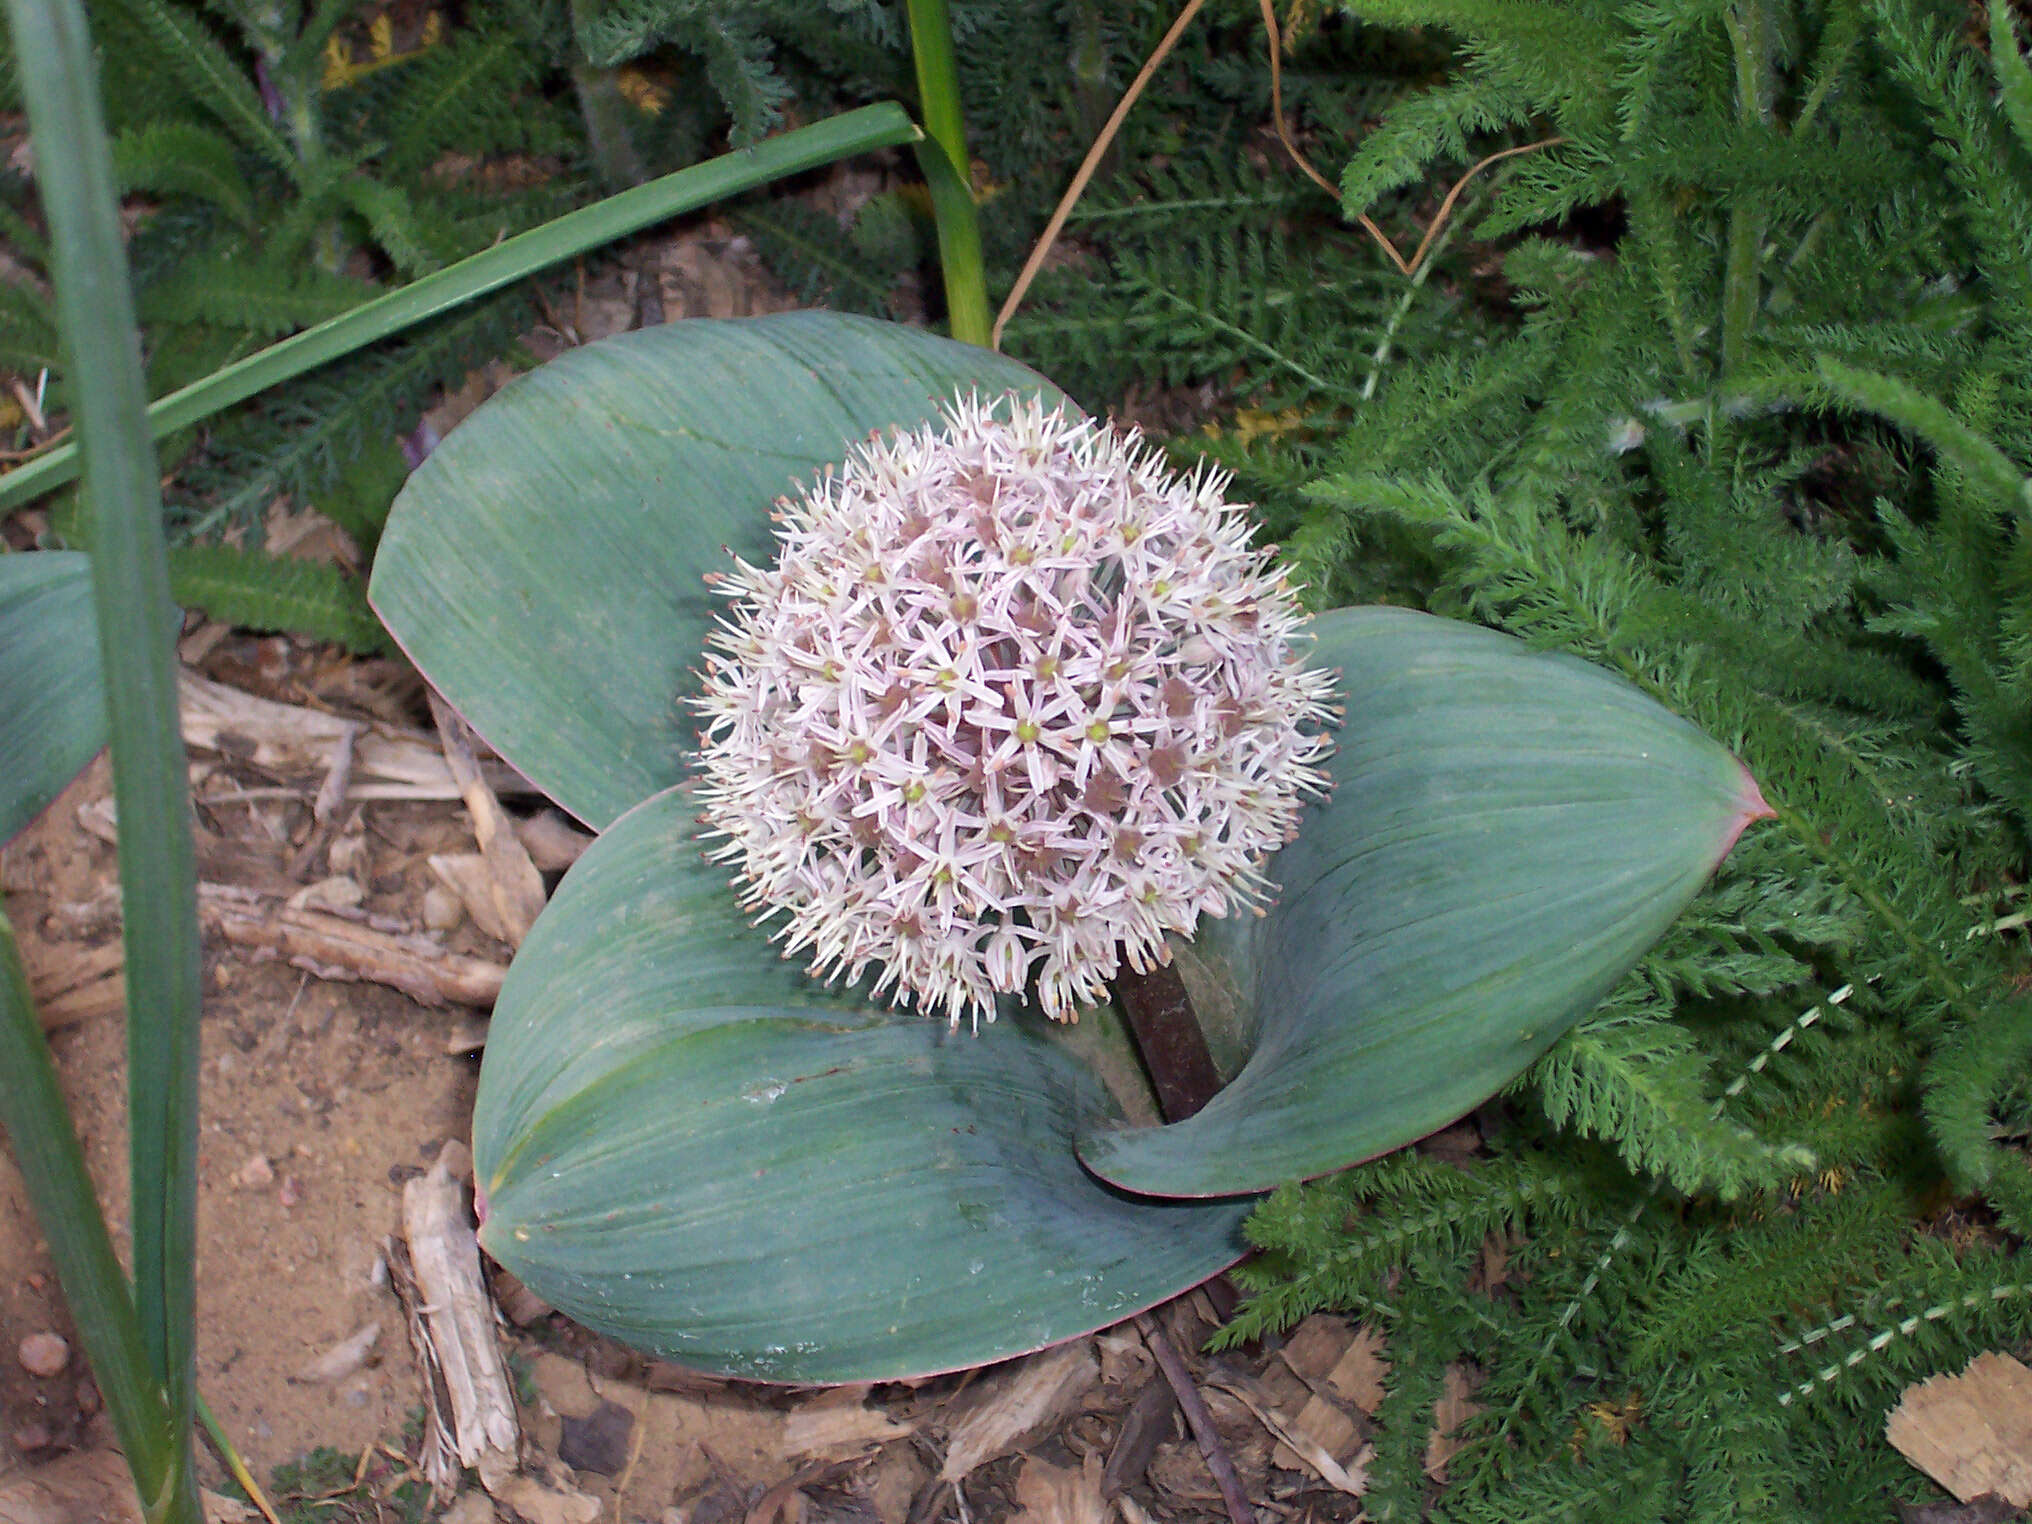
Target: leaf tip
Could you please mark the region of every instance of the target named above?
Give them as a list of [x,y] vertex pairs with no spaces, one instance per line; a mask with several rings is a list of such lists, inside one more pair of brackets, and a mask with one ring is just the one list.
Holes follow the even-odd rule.
[[1757,782],[1747,769],[1739,765],[1740,776],[1736,800],[1736,809],[1724,834],[1717,860],[1725,859],[1748,826],[1760,820],[1777,818],[1777,811],[1766,801]]

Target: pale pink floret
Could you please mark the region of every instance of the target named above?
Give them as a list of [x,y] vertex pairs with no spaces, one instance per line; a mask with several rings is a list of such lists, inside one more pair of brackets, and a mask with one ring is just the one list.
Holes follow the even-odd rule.
[[716,579],[735,604],[711,639],[701,709],[705,813],[749,909],[788,917],[778,933],[787,955],[808,955],[815,973],[855,980],[875,967],[878,990],[951,1017],[993,1015],[994,994],[1028,988],[1058,1020],[1105,996],[1121,960],[1142,971],[1165,959],[1164,935],[1265,900],[1264,860],[1294,835],[1304,798],[1323,792],[1330,674],[1301,666],[1300,611],[1283,573],[1251,547],[1244,511],[1222,501],[1222,475],[1177,476],[1134,434],[1010,398],[956,400],[938,424],[869,445],[779,511],[779,559]]

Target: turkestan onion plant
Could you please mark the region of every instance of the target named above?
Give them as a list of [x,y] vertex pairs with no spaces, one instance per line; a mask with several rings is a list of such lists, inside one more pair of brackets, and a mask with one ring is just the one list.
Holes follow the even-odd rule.
[[[741,322],[682,322],[573,351],[514,384],[466,421],[410,480],[382,540],[371,593],[381,616],[430,680],[531,780],[602,835],[560,885],[503,987],[481,1076],[474,1141],[487,1250],[546,1298],[589,1325],[681,1363],[797,1382],[887,1378],[984,1362],[1084,1332],[1181,1292],[1235,1261],[1253,1194],[1404,1145],[1475,1107],[1531,1062],[1635,963],[1764,805],[1729,753],[1612,675],[1478,628],[1384,607],[1301,615],[1294,592],[1212,476],[1180,476],[1012,360],[896,325],[810,312]],[[1158,1124],[1113,1010],[1119,984],[1166,962],[1183,971],[1227,1083],[1193,1116]]]

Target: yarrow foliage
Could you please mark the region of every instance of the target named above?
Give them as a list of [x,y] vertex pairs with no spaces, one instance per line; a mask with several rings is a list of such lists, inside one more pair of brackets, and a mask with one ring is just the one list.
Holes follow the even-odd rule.
[[809,952],[815,973],[855,980],[878,963],[877,991],[950,1015],[993,1016],[994,995],[1028,987],[1057,1020],[1101,998],[1122,957],[1139,972],[1165,960],[1164,935],[1265,899],[1264,858],[1293,837],[1305,797],[1322,793],[1331,674],[1301,666],[1299,612],[1286,576],[1250,545],[1245,514],[1222,499],[1223,475],[1177,476],[1137,436],[1028,401],[957,399],[935,425],[869,445],[779,511],[779,561],[714,579],[736,604],[711,641],[701,711],[705,814],[752,910],[784,914],[785,956]]

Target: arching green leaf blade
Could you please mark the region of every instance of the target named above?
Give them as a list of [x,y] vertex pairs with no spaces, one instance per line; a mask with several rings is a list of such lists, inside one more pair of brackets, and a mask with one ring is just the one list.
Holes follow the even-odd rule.
[[540,1294],[585,1324],[686,1365],[742,1376],[816,1383],[884,1379],[984,1363],[1101,1327],[1199,1283],[1239,1257],[1243,1205],[1140,1202],[1103,1187],[1077,1165],[1074,1133],[1108,1107],[1098,1084],[1033,1023],[1005,1020],[974,1035],[919,1016],[884,1013],[809,981],[743,921],[722,873],[701,861],[693,800],[673,790],[624,815],[578,862],[524,945],[496,1007],[475,1115],[475,1156],[489,1211],[481,1238],[490,1252]]
[[508,388],[465,421],[419,469],[396,502],[377,554],[370,601],[422,671],[500,752],[561,804],[596,828],[675,781],[695,727],[679,704],[719,604],[701,577],[728,565],[725,548],[757,561],[772,555],[768,510],[777,498],[876,430],[918,424],[959,390],[1057,392],[1031,370],[998,355],[917,330],[842,314],[806,311],[761,319],[675,322],[569,352]]
[[108,742],[108,728],[88,559],[78,551],[0,555],[0,843],[7,841],[32,821]]
[[1348,714],[1333,757],[1334,799],[1301,822],[1301,837],[1270,864],[1282,893],[1267,918],[1197,943],[1221,982],[1254,994],[1257,1044],[1243,1072],[1194,1118],[1163,1128],[1093,1131],[1081,1141],[1081,1156],[1103,1179],[1153,1196],[1204,1197],[1265,1189],[1285,1179],[1327,1172],[1413,1141],[1475,1107],[1534,1060],[1629,969],[1704,882],[1762,802],[1746,772],[1724,749],[1617,677],[1569,657],[1534,653],[1505,635],[1404,610],[1340,609],[1315,621],[1318,663],[1340,667]]

